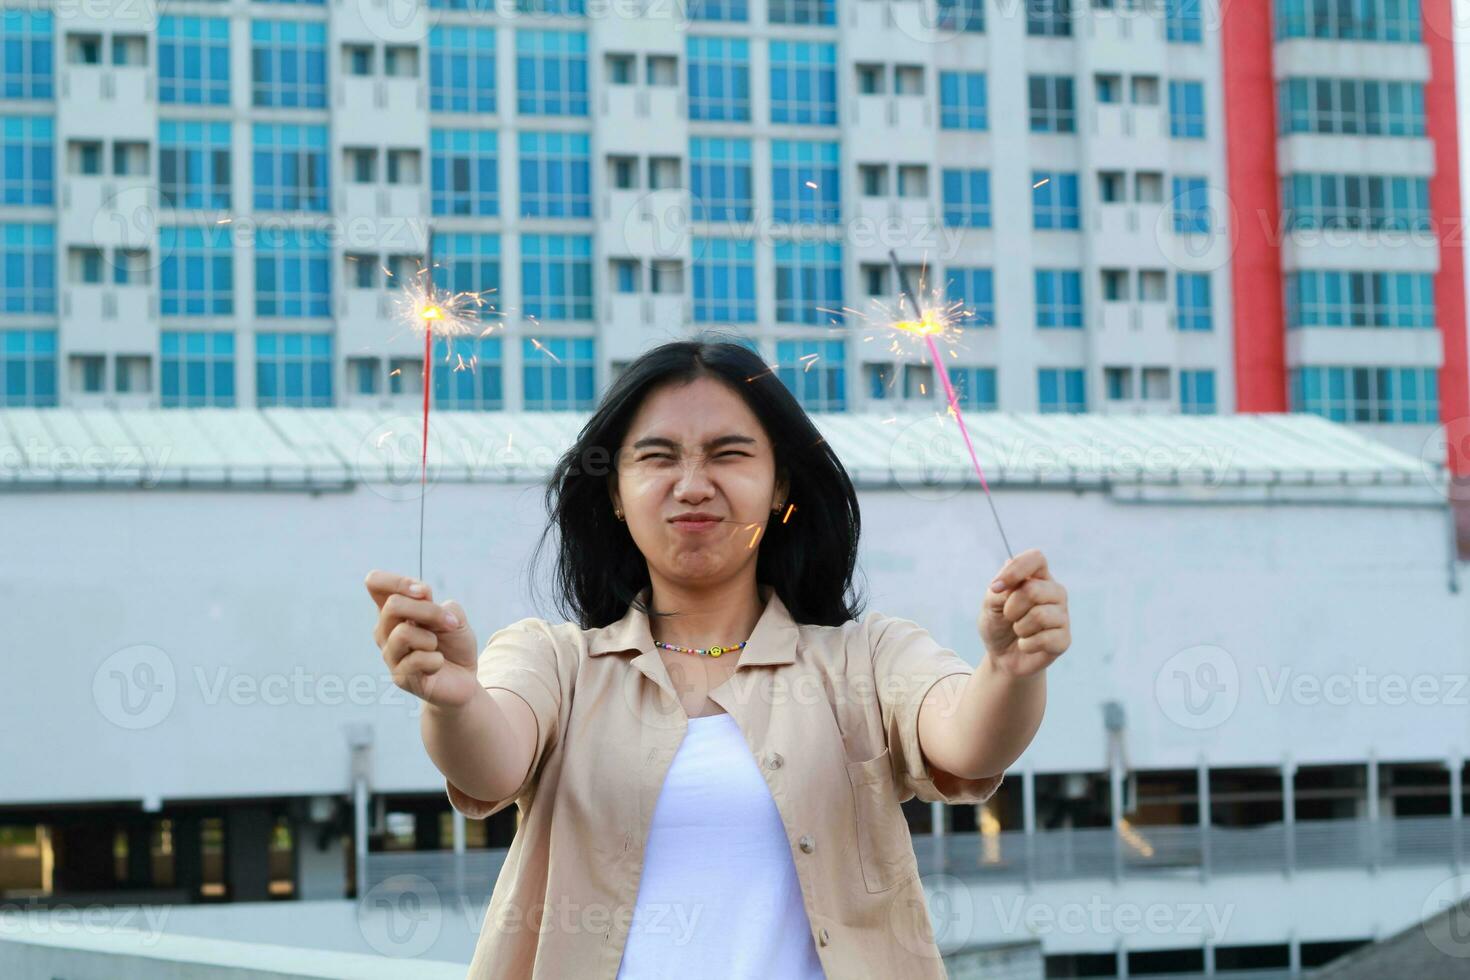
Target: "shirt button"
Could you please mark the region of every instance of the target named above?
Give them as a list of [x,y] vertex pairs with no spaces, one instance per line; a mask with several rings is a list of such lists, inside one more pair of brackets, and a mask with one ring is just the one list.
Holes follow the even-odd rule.
[[818,937],[819,943],[823,947],[829,945],[829,933],[825,926],[819,929]]
[[812,853],[815,848],[814,840],[811,835],[803,835],[799,841],[799,848],[805,853]]
[[778,769],[783,765],[783,757],[778,752],[772,752],[768,762],[768,768],[773,770]]

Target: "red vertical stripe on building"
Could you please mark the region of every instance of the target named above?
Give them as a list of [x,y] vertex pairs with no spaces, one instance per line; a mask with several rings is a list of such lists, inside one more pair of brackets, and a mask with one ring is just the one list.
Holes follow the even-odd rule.
[[1279,412],[1287,410],[1280,205],[1276,144],[1276,93],[1273,75],[1272,2],[1250,0],[1222,5],[1221,43],[1223,62],[1228,191],[1233,254],[1231,267],[1237,410],[1241,412]]
[[[1440,416],[1450,438],[1464,438],[1470,409],[1470,378],[1467,374],[1467,352],[1464,241],[1465,230],[1461,202],[1454,38],[1453,0],[1422,0],[1424,42],[1428,50],[1431,76],[1424,93],[1428,136],[1434,141],[1435,171],[1429,190],[1431,210],[1440,246],[1440,269],[1435,280],[1436,318],[1443,342],[1444,364],[1439,378]],[[1456,476],[1470,476],[1470,451],[1450,445],[1447,459]]]

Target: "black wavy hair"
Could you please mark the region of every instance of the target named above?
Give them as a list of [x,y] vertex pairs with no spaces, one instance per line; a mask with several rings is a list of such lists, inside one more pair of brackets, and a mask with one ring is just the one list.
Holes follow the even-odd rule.
[[[852,592],[861,524],[857,496],[846,470],[799,403],[768,364],[749,347],[707,330],[694,339],[665,343],[642,354],[612,383],[571,447],[560,458],[544,488],[548,520],[531,560],[534,573],[553,531],[557,532],[554,584],[558,612],[584,629],[603,627],[621,618],[650,580],[647,561],[626,527],[614,514],[609,484],[615,477],[618,453],[634,415],[653,388],[710,377],[724,382],[750,406],[774,448],[776,472],[788,480],[787,504],[796,505],[787,522],[772,518],[758,547],[756,581],[771,585],[797,623],[835,626],[858,617],[864,601]],[[650,617],[669,614],[638,605]]]

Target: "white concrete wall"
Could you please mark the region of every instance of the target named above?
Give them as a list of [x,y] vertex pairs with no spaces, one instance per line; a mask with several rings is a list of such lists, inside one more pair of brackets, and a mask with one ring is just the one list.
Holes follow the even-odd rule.
[[[9,753],[0,764],[0,797],[9,803],[339,793],[348,789],[347,725],[366,724],[375,735],[374,790],[436,791],[443,785],[421,747],[413,699],[392,686],[371,635],[376,612],[361,582],[370,567],[416,572],[418,505],[361,487],[351,493],[86,492],[4,496],[6,547],[0,566],[0,604],[6,609],[0,711],[9,732],[27,733],[34,751]],[[1126,710],[1128,755],[1134,768],[1296,763],[1447,759],[1470,744],[1470,712],[1465,711],[1470,602],[1452,591],[1446,514],[1437,508],[1121,504],[1098,493],[1005,490],[996,501],[1014,548],[1041,547],[1070,594],[1074,645],[1050,672],[1047,721],[1015,771],[1095,770],[1106,766],[1101,704],[1118,699]],[[913,618],[973,663],[981,651],[974,624],[983,590],[1005,558],[982,496],[946,488],[924,498],[898,490],[862,492],[867,608]],[[542,520],[539,487],[442,484],[429,489],[424,571],[438,598],[462,601],[480,638],[525,614],[561,618],[527,599],[526,561]]]

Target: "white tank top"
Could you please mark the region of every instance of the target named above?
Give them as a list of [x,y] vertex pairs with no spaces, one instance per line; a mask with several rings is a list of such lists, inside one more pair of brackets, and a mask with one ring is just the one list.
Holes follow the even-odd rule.
[[764,779],[738,725],[728,713],[689,719],[687,732],[669,768],[652,817],[634,912],[617,979],[627,980],[685,980],[692,976],[714,980],[822,980],[825,976],[816,953],[785,828]]

